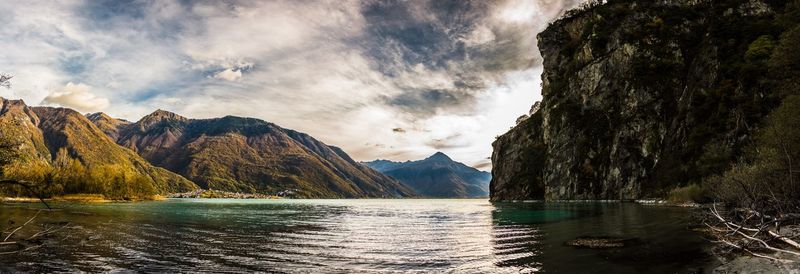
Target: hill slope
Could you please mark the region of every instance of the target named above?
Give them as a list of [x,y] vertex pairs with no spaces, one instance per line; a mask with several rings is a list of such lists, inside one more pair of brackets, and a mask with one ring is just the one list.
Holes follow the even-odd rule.
[[269,194],[288,193],[293,196],[312,198],[373,197],[405,197],[414,195],[414,191],[399,182],[354,161],[340,149],[326,145],[306,134],[286,129],[258,119],[229,116],[213,119],[189,119],[168,111],[158,110],[132,124],[120,124],[116,129],[118,133],[117,143],[133,150],[152,163],[185,176],[203,188],[226,191]]
[[452,198],[485,197],[489,196],[489,182],[492,176],[487,172],[483,172],[453,160],[441,152],[437,153],[425,159],[417,161],[395,162],[384,160],[377,160],[364,163],[367,165],[383,173],[399,180],[409,186],[421,195],[431,197]]
[[[22,100],[7,100],[0,97],[0,149],[0,165],[6,167],[11,164],[19,164],[24,170],[27,164],[41,164],[47,166],[56,166],[57,157],[65,157],[59,161],[76,160],[89,169],[112,166],[117,171],[136,177],[141,177],[154,186],[157,193],[180,192],[196,189],[196,185],[181,176],[161,168],[155,167],[132,151],[118,145],[88,119],[74,110],[63,108],[39,107],[28,107]],[[74,185],[63,187],[74,189]],[[61,150],[65,155],[59,156]]]

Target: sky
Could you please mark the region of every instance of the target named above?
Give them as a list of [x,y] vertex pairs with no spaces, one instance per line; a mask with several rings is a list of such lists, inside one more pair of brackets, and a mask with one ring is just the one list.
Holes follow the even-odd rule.
[[101,112],[133,122],[159,108],[191,118],[210,118],[228,115],[254,117],[309,134],[330,145],[340,146],[356,160],[386,159],[400,161],[422,159],[440,150],[456,160],[483,170],[490,170],[491,142],[514,126],[516,118],[528,112],[534,102],[541,99],[541,61],[535,35],[566,10],[577,6],[581,0],[508,0],[310,1],[33,1],[6,3],[0,13],[0,73],[13,75],[11,89],[0,89],[0,97],[24,99],[29,105],[66,106],[85,113]]

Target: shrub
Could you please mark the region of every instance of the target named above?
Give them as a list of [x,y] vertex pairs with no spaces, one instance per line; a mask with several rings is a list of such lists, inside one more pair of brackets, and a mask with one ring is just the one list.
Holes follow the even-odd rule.
[[745,58],[752,61],[759,60],[763,60],[767,59],[771,56],[772,52],[775,47],[775,42],[772,36],[767,35],[763,35],[759,37],[748,46],[748,49],[745,54]]
[[684,187],[678,187],[672,190],[668,194],[668,201],[672,203],[680,204],[685,203],[699,203],[704,201],[705,197],[704,190],[700,186],[696,184],[692,184]]
[[750,151],[756,155],[751,155],[749,161],[739,163],[722,175],[709,178],[707,184],[711,194],[718,201],[723,202],[732,207],[742,207],[751,208],[759,212],[770,211],[800,210],[800,189],[797,185],[800,159],[800,96],[791,96],[786,98],[778,108],[770,114],[767,127],[760,132],[755,148]]

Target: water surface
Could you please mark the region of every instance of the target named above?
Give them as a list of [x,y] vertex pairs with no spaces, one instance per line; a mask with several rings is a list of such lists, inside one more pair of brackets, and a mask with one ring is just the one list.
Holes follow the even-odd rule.
[[[64,203],[54,205],[61,210],[40,215],[38,223],[69,221],[71,226],[48,239],[44,247],[18,255],[0,256],[0,270],[42,272],[64,271],[211,272],[400,272],[513,273],[695,273],[710,261],[702,250],[706,243],[700,236],[686,230],[688,215],[685,209],[622,203],[508,203],[492,204],[485,200],[373,200],[240,200],[218,199],[171,199],[166,201],[131,203],[87,204]],[[580,236],[614,236],[638,239],[637,244],[625,248],[604,250],[582,249],[566,246],[565,242]],[[0,220],[24,221],[36,212],[32,204],[0,205]]]

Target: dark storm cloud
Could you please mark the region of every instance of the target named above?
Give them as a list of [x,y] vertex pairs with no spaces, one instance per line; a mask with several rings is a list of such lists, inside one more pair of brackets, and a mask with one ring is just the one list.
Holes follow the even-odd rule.
[[[470,108],[477,93],[482,92],[491,82],[500,82],[503,75],[510,71],[524,70],[541,64],[541,59],[535,49],[535,31],[529,20],[518,23],[501,22],[496,11],[509,1],[497,1],[431,0],[427,1],[371,1],[363,4],[362,12],[367,24],[366,37],[361,44],[380,72],[394,79],[405,92],[387,100],[388,105],[423,115],[435,114],[438,109],[452,110]],[[427,86],[425,74],[438,73],[435,86]]]
[[469,33],[476,23],[486,16],[489,9],[489,1],[460,1],[447,0],[443,1],[373,1],[366,3],[363,9],[363,14],[368,24],[367,34],[370,38],[369,45],[371,54],[383,65],[382,70],[389,75],[406,66],[420,63],[446,69],[449,61],[463,61],[466,56],[466,45],[458,38],[463,38]]
[[431,115],[435,114],[437,110],[452,110],[452,112],[457,112],[459,107],[469,103],[474,99],[472,94],[460,89],[455,89],[451,90],[436,90],[414,91],[408,91],[399,95],[386,98],[386,103],[390,106],[396,107],[406,111],[421,114]]

